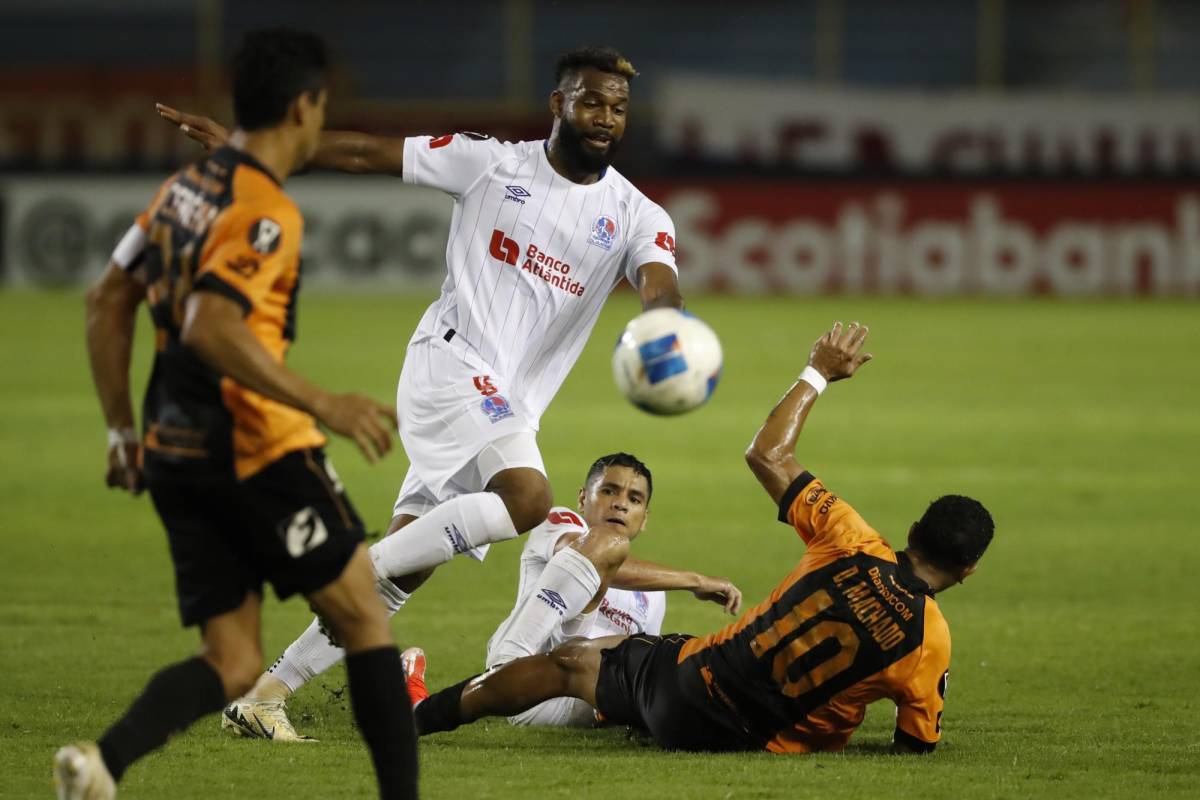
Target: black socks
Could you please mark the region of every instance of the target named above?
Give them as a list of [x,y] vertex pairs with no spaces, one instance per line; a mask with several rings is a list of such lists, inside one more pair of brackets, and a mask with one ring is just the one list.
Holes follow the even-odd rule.
[[427,735],[432,733],[450,731],[455,729],[464,723],[461,714],[461,697],[466,685],[479,676],[473,676],[454,685],[433,694],[418,705],[415,711],[416,724],[419,735]]
[[195,657],[165,668],[154,676],[123,717],[111,726],[98,743],[104,762],[115,780],[119,780],[129,766],[144,755],[166,743],[170,736],[183,730],[198,719],[223,708],[226,700],[224,687],[218,674],[203,658]]
[[413,723],[413,714],[398,650],[394,645],[348,655],[345,660],[350,686],[352,708],[363,738],[370,749],[380,788],[380,797],[384,800],[407,800],[417,798],[417,773],[416,734]]

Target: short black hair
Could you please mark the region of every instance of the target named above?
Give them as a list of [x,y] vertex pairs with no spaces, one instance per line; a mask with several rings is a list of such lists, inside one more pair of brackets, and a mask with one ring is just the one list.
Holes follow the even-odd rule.
[[600,71],[620,75],[630,81],[639,74],[630,61],[614,48],[602,46],[583,46],[566,52],[560,55],[556,63],[555,72],[555,83],[560,83],[565,75],[585,67],[592,67]]
[[641,461],[633,455],[623,452],[619,452],[601,457],[592,464],[585,479],[585,486],[589,484],[595,479],[603,475],[604,471],[612,466],[623,466],[629,468],[639,475],[645,477],[647,484],[647,496],[646,501],[648,505],[653,492],[653,480],[649,468]]
[[910,545],[935,566],[946,570],[958,570],[972,565],[982,557],[993,536],[994,522],[989,512],[981,503],[969,497],[958,495],[945,495],[933,501],[917,523],[909,538]]
[[282,122],[292,101],[305,92],[317,93],[325,88],[329,63],[327,48],[322,39],[313,34],[286,28],[253,30],[245,35],[234,57],[232,70],[234,115],[238,127],[249,132],[273,126]]

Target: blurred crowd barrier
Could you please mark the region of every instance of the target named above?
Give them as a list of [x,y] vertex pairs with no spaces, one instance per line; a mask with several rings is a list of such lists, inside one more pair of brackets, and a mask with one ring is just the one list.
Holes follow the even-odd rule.
[[[1200,189],[1159,182],[1081,183],[1077,181],[810,181],[717,178],[645,182],[642,189],[665,207],[675,221],[682,279],[685,289],[753,294],[817,293],[1062,295],[1195,295],[1200,292]],[[432,291],[445,275],[444,250],[452,202],[441,193],[404,185],[398,178],[313,176],[296,177],[288,186],[305,215],[304,270],[306,286]],[[160,177],[28,175],[0,180],[4,207],[2,272],[9,286],[70,286],[89,280],[104,266],[111,248],[155,191]]]

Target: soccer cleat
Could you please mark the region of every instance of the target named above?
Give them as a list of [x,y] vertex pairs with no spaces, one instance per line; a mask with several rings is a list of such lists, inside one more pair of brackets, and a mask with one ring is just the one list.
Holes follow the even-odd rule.
[[116,787],[113,779],[102,759],[97,745],[92,742],[83,742],[61,747],[55,755],[53,769],[55,786],[58,800],[111,800],[116,797]]
[[410,647],[402,653],[401,658],[406,676],[406,684],[411,703],[414,707],[429,697],[429,692],[425,684],[426,658],[424,651],[418,647]]
[[315,738],[297,733],[287,716],[285,701],[280,699],[272,700],[242,700],[230,703],[221,714],[221,728],[245,737],[285,742],[319,742]]

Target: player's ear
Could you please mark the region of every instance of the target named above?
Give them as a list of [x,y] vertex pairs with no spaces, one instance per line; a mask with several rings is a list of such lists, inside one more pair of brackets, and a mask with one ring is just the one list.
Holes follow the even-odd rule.
[[586,484],[580,488],[577,500],[578,510],[582,513],[584,509],[584,504],[586,496],[587,487]]
[[554,117],[557,119],[561,118],[565,102],[565,94],[559,89],[555,89],[550,93],[549,100],[549,109]]
[[912,538],[917,526],[917,522],[915,520],[910,526],[907,536],[907,541],[910,546],[913,545]]
[[961,569],[958,574],[958,583],[962,583],[966,578],[975,572],[978,564],[977,562]]

